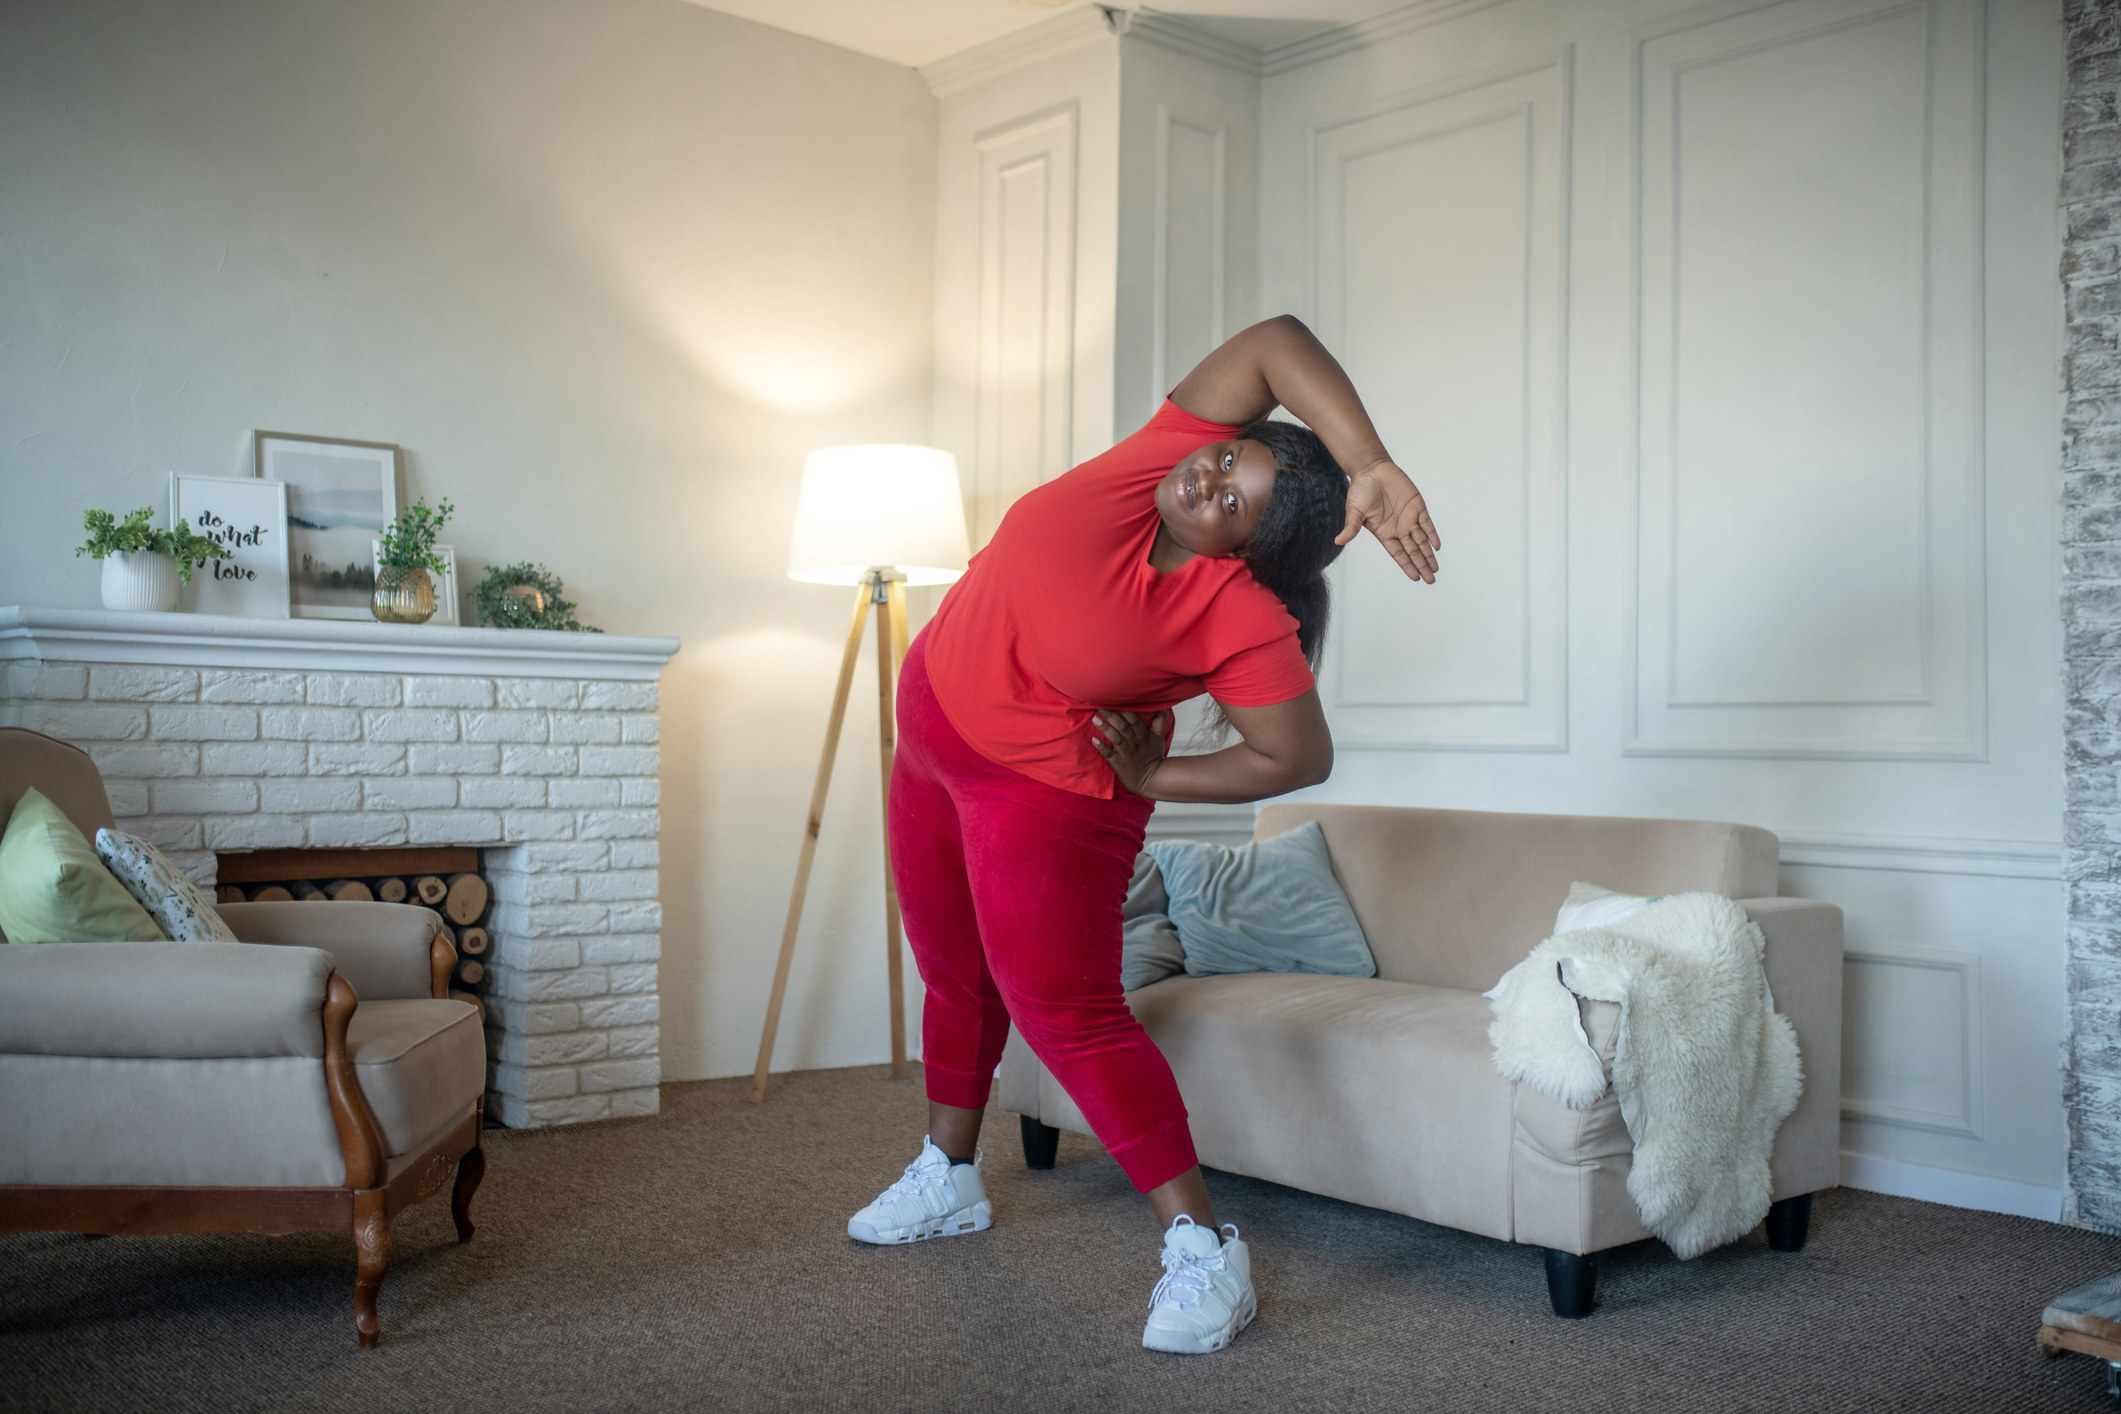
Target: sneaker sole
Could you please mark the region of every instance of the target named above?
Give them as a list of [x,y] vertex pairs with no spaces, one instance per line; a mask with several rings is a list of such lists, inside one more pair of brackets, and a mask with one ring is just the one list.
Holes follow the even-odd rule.
[[942,1237],[958,1236],[988,1229],[991,1225],[991,1203],[984,1201],[970,1207],[912,1227],[879,1231],[868,1224],[850,1220],[847,1229],[848,1235],[856,1240],[875,1245],[900,1245]]
[[[1248,1292],[1244,1303],[1230,1324],[1205,1340],[1187,1340],[1174,1333],[1144,1331],[1143,1348],[1182,1355],[1202,1355],[1215,1352],[1223,1348],[1251,1323],[1256,1314],[1256,1293]],[[1155,1337],[1165,1335],[1168,1343],[1159,1343]]]

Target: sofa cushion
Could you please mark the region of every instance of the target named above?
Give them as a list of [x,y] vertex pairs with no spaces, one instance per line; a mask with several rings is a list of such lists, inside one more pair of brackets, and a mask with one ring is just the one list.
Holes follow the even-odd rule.
[[[1173,978],[1130,995],[1131,1008],[1172,1064],[1203,1164],[1496,1237],[1512,1236],[1508,1168],[1512,1136],[1511,1085],[1495,1071],[1487,1038],[1488,1004],[1475,993],[1370,979],[1282,974],[1238,974],[1205,978]],[[1087,1127],[1047,1074],[1041,1077],[1040,1106],[1046,1121],[1087,1132]]]
[[1335,873],[1318,823],[1308,821],[1281,835],[1234,849],[1212,843],[1188,840],[1155,841],[1145,847],[1159,867],[1169,900],[1168,912],[1183,945],[1186,972],[1194,977],[1257,971],[1371,977],[1377,968]]
[[1255,828],[1267,837],[1311,818],[1320,822],[1339,877],[1384,979],[1482,992],[1551,932],[1556,907],[1574,880],[1592,879],[1609,888],[1648,896],[1702,890],[1741,900],[1776,894],[1778,845],[1774,834],[1756,828],[1710,822],[1536,815],[1436,809],[1279,802],[1263,807]]
[[1123,911],[1121,986],[1124,991],[1132,991],[1185,971],[1185,955],[1182,942],[1168,914],[1170,900],[1155,858],[1146,852],[1138,854]]
[[361,1087],[382,1130],[388,1158],[416,1151],[431,1143],[468,1113],[486,1084],[484,1039],[475,1007],[453,1000],[414,999],[361,1002],[348,1026],[348,1046]]
[[80,830],[40,790],[25,789],[0,836],[0,931],[12,943],[99,941],[168,941],[144,909],[102,863]]
[[234,942],[239,940],[198,887],[150,842],[118,830],[105,828],[97,830],[94,840],[95,853],[171,941]]

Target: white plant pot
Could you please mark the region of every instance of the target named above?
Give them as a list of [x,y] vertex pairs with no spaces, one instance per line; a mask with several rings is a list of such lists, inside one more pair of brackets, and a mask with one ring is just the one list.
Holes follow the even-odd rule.
[[114,552],[103,559],[101,594],[103,606],[108,610],[133,612],[174,610],[178,603],[180,585],[178,564],[172,556],[155,552]]

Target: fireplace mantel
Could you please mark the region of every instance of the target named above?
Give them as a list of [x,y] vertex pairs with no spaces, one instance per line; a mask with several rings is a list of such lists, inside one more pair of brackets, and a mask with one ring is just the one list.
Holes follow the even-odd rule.
[[262,670],[494,677],[558,677],[582,680],[653,681],[679,646],[676,638],[294,618],[249,618],[177,612],[159,613],[13,606],[0,608],[0,662],[17,659]]

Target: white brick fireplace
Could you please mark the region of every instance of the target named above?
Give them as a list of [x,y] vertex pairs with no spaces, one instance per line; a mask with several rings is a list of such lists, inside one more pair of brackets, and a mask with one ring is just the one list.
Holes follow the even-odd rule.
[[350,622],[0,607],[0,724],[29,727],[84,747],[100,767],[120,826],[157,843],[201,882],[212,883],[218,853],[293,847],[481,846],[494,891],[488,1020],[489,1112],[514,1127],[653,1113],[658,1108],[659,813],[657,679],[676,639]]

